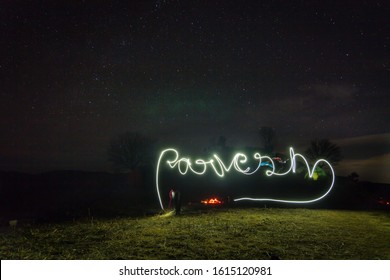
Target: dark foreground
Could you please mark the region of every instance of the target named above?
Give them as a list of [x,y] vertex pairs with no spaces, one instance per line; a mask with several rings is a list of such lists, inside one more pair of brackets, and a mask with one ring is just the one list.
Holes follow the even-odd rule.
[[185,211],[180,217],[167,214],[138,218],[125,218],[105,220],[88,220],[64,223],[29,226],[4,227],[0,229],[0,259],[7,259],[390,259],[390,216],[388,212],[372,212],[329,210],[286,209],[266,209],[219,209],[203,211]]

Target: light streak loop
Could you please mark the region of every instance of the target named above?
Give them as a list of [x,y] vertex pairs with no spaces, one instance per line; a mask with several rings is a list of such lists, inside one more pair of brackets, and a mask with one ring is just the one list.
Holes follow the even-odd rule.
[[[265,171],[266,176],[284,176],[291,172],[296,173],[296,167],[297,158],[301,159],[305,164],[310,178],[312,178],[316,167],[321,163],[328,165],[332,175],[332,180],[331,184],[325,193],[316,198],[308,200],[286,200],[271,198],[259,198],[245,197],[235,198],[234,201],[241,201],[245,200],[254,201],[265,201],[285,203],[293,203],[298,204],[311,203],[320,200],[329,194],[333,187],[335,180],[335,173],[330,163],[324,159],[320,159],[315,162],[311,169],[305,157],[301,154],[294,152],[293,148],[289,149],[291,165],[289,169],[283,173],[279,173],[275,172],[275,164],[272,158],[268,156],[261,156],[259,152],[254,154],[254,159],[259,161],[255,171],[250,172],[250,166],[243,169],[239,166],[247,163],[247,156],[242,153],[236,153],[229,166],[226,166],[222,160],[215,154],[213,155],[214,159],[206,161],[202,159],[196,159],[194,163],[204,169],[201,170],[194,169],[191,160],[188,158],[179,158],[179,153],[176,149],[168,148],[161,152],[157,163],[156,178],[156,189],[161,209],[164,209],[161,196],[159,183],[160,167],[163,157],[168,153],[173,153],[173,159],[165,161],[171,169],[177,168],[180,174],[183,175],[187,174],[189,170],[196,175],[202,175],[206,173],[208,164],[210,165],[216,175],[222,178],[225,174],[225,172],[229,172],[233,167],[236,171],[245,175],[252,175],[258,171],[263,166],[270,168]],[[268,161],[261,161],[265,159]],[[218,169],[216,166],[217,163]]]

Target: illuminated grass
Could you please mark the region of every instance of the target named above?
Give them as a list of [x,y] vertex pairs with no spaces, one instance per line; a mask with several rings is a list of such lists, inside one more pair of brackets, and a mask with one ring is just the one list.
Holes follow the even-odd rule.
[[213,211],[187,213],[180,216],[165,215],[141,218],[124,218],[109,220],[91,221],[35,226],[12,229],[1,229],[0,246],[0,259],[7,259],[390,259],[390,213],[380,212],[361,212],[326,210],[288,209],[222,209]]

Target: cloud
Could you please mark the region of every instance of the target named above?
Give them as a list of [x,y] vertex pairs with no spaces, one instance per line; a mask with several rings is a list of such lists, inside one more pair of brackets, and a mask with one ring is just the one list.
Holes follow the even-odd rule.
[[307,93],[312,97],[319,98],[324,98],[336,100],[348,100],[353,98],[354,94],[360,90],[354,85],[344,84],[339,84],[317,83],[314,84],[310,84],[302,86],[299,88],[302,92]]
[[369,135],[364,136],[349,138],[338,139],[333,141],[341,147],[344,158],[351,159],[364,159],[376,156],[378,156],[390,153],[390,133],[383,134]]
[[347,175],[353,172],[357,172],[359,175],[361,180],[364,180],[381,183],[390,183],[390,133],[384,133],[386,134],[369,135],[357,137],[334,140],[334,142],[340,146],[344,158],[336,168],[336,172],[340,175]]
[[339,165],[335,167],[336,174],[345,176],[355,172],[359,175],[360,180],[373,182],[380,183],[390,183],[390,153],[365,159],[343,160]]
[[259,96],[255,103],[257,107],[247,110],[249,120],[260,120],[261,122],[274,127],[280,132],[284,133],[286,138],[296,138],[300,135],[308,139],[317,138],[336,138],[347,137],[351,135],[366,135],[389,132],[387,123],[389,112],[387,99],[381,95],[374,100],[368,89],[358,87],[351,83],[308,83],[288,89],[288,92],[275,92],[267,98],[263,96]]
[[299,86],[292,90],[291,94],[285,94],[281,93],[277,94],[270,94],[270,98],[265,98],[261,95],[255,103],[259,106],[251,111],[251,115],[257,115],[258,111],[262,109],[266,110],[273,117],[293,114],[294,118],[298,118],[303,120],[308,119],[313,119],[313,116],[318,116],[324,118],[345,113],[347,107],[352,107],[356,102],[355,94],[359,92],[359,90],[355,85],[349,84],[344,84],[315,83]]

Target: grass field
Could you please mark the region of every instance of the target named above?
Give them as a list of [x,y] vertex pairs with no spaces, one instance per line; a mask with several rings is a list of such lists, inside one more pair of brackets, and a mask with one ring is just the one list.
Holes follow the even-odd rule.
[[39,225],[0,229],[0,259],[7,259],[390,259],[390,214],[386,212],[361,212],[330,210],[284,209],[257,208],[241,209],[231,208],[199,211],[189,210],[178,216],[166,214],[139,218],[122,218],[106,220],[89,220],[64,223]]

